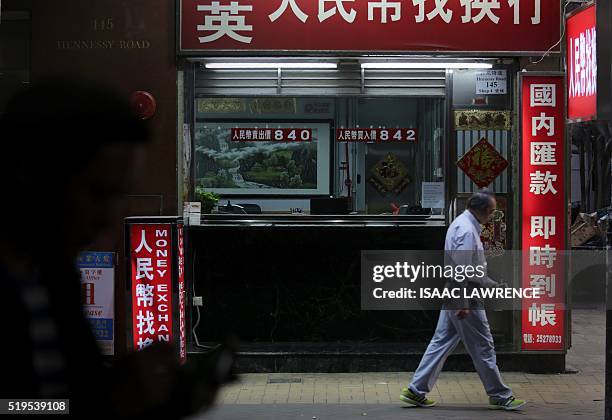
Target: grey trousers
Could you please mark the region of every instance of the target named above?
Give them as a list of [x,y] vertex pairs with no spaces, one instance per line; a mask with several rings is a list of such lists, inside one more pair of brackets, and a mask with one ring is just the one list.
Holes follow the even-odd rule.
[[487,394],[497,400],[505,400],[512,396],[512,390],[504,384],[497,366],[494,344],[487,318],[484,310],[472,310],[464,319],[458,319],[454,310],[441,310],[437,326],[433,337],[409,385],[409,389],[416,394],[422,396],[430,392],[439,376],[447,357],[456,347],[461,339],[472,360]]

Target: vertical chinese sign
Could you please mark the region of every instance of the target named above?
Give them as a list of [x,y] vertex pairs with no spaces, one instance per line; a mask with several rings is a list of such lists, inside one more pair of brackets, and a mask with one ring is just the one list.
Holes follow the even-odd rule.
[[84,252],[79,254],[77,263],[80,272],[81,286],[81,295],[84,313],[90,324],[96,340],[103,355],[114,355],[114,281],[115,275],[114,254],[110,252]]
[[158,341],[172,342],[172,265],[171,238],[172,224],[133,224],[130,229],[130,245],[131,263],[133,344],[135,350],[140,350]]
[[522,305],[522,350],[563,350],[565,346],[565,274],[564,253],[566,238],[565,218],[567,209],[565,195],[565,124],[564,77],[560,75],[531,75],[527,73],[521,77],[522,110],[521,197],[522,218],[521,222],[522,260],[522,287],[540,288],[539,299],[524,299]]
[[186,361],[186,344],[185,321],[185,290],[184,255],[184,232],[183,225],[179,224],[177,230],[178,228],[178,279],[179,301],[179,358],[182,364]]
[[588,7],[579,9],[571,14],[567,19],[566,24],[567,66],[568,88],[568,119],[575,122],[592,120],[597,118],[597,61],[596,28],[596,5],[592,4]]

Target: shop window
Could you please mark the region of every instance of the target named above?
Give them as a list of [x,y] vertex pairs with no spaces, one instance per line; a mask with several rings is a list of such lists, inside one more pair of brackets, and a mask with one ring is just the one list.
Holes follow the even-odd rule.
[[[195,99],[194,150],[194,185],[222,195],[221,203],[257,204],[265,212],[310,212],[312,199],[332,197],[345,200],[347,212],[359,214],[406,214],[434,217],[443,217],[445,190],[442,151],[445,128],[444,98],[273,97],[199,97]],[[330,202],[330,214],[338,209]]]
[[444,100],[425,98],[366,98],[357,100],[357,123],[358,127],[387,128],[386,141],[379,139],[375,143],[355,144],[357,171],[361,176],[361,182],[357,187],[357,207],[360,211],[370,214],[391,214],[399,212],[403,214],[424,215],[441,214],[444,206],[444,184],[442,150],[444,131]]

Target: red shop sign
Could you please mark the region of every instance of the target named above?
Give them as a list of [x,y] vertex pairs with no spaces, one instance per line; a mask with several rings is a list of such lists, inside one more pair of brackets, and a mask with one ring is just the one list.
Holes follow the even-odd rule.
[[563,350],[565,346],[565,276],[564,253],[566,237],[565,169],[564,75],[532,75],[525,73],[521,78],[522,111],[521,196],[522,218],[521,222],[522,262],[522,288],[538,287],[544,292],[539,299],[524,299],[522,305],[522,350]]
[[133,339],[134,349],[140,350],[158,341],[172,342],[172,279],[171,224],[136,224],[131,226],[130,239],[132,298],[132,309]]
[[182,224],[179,224],[177,228],[178,232],[178,279],[179,301],[179,359],[183,364],[186,360],[186,349],[185,302],[186,294],[185,290],[184,255],[184,229]]
[[547,51],[560,38],[560,2],[551,0],[410,0],[264,0],[180,0],[179,50],[183,53],[195,53],[212,50],[285,51],[443,51],[466,52],[511,52],[524,55]]
[[596,4],[592,5],[568,16],[566,25],[568,106],[568,119],[574,121],[586,121],[596,119],[597,109],[597,69],[596,26]]

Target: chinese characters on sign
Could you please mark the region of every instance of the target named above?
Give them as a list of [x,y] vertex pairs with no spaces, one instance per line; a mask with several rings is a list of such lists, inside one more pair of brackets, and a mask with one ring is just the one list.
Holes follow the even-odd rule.
[[[180,0],[180,50],[185,52],[203,50],[287,50],[320,51],[515,51],[523,53],[548,50],[559,38],[560,3],[553,1],[529,0],[270,0],[263,1],[246,0]],[[487,31],[487,36],[482,36],[483,31]]]
[[476,73],[476,95],[492,95],[507,94],[507,70],[489,70]]
[[564,162],[565,152],[564,147],[564,76],[543,76],[526,74],[522,78],[522,166],[521,170],[522,240],[523,259],[522,264],[522,287],[538,287],[544,294],[538,299],[524,299],[522,305],[522,350],[563,350],[565,345],[564,268],[565,231]]
[[417,137],[418,133],[417,129],[411,128],[394,128],[390,129],[376,128],[343,128],[341,129],[336,129],[336,141],[343,142],[364,142],[368,143],[389,142],[417,142]]
[[508,161],[483,137],[479,142],[474,145],[457,163],[458,167],[463,170],[466,174],[478,187],[483,188],[489,185],[505,170],[508,165]]
[[230,137],[232,141],[263,141],[270,142],[274,141],[289,142],[312,141],[312,129],[308,128],[299,128],[295,129],[291,128],[231,128],[230,133]]
[[114,283],[115,275],[114,254],[110,252],[83,252],[78,255],[78,266],[80,271],[82,304],[85,316],[89,322],[102,354],[107,355],[114,355]]
[[213,1],[208,4],[197,4],[197,12],[209,12],[204,17],[204,24],[197,25],[197,31],[202,32],[209,32],[209,35],[198,37],[200,43],[209,43],[217,40],[225,36],[241,43],[251,43],[252,37],[240,35],[241,32],[248,32],[252,31],[253,27],[246,24],[246,17],[240,13],[245,12],[251,12],[254,6],[248,5],[240,5],[238,1],[232,1],[227,4],[221,5],[219,1]]
[[136,224],[131,226],[130,237],[132,297],[132,314],[134,349],[140,350],[158,341],[172,342],[172,297],[171,224]]
[[568,119],[576,121],[588,121],[596,118],[597,110],[597,56],[596,33],[596,4],[592,5],[570,16],[567,20],[566,30],[567,56],[568,100]]

